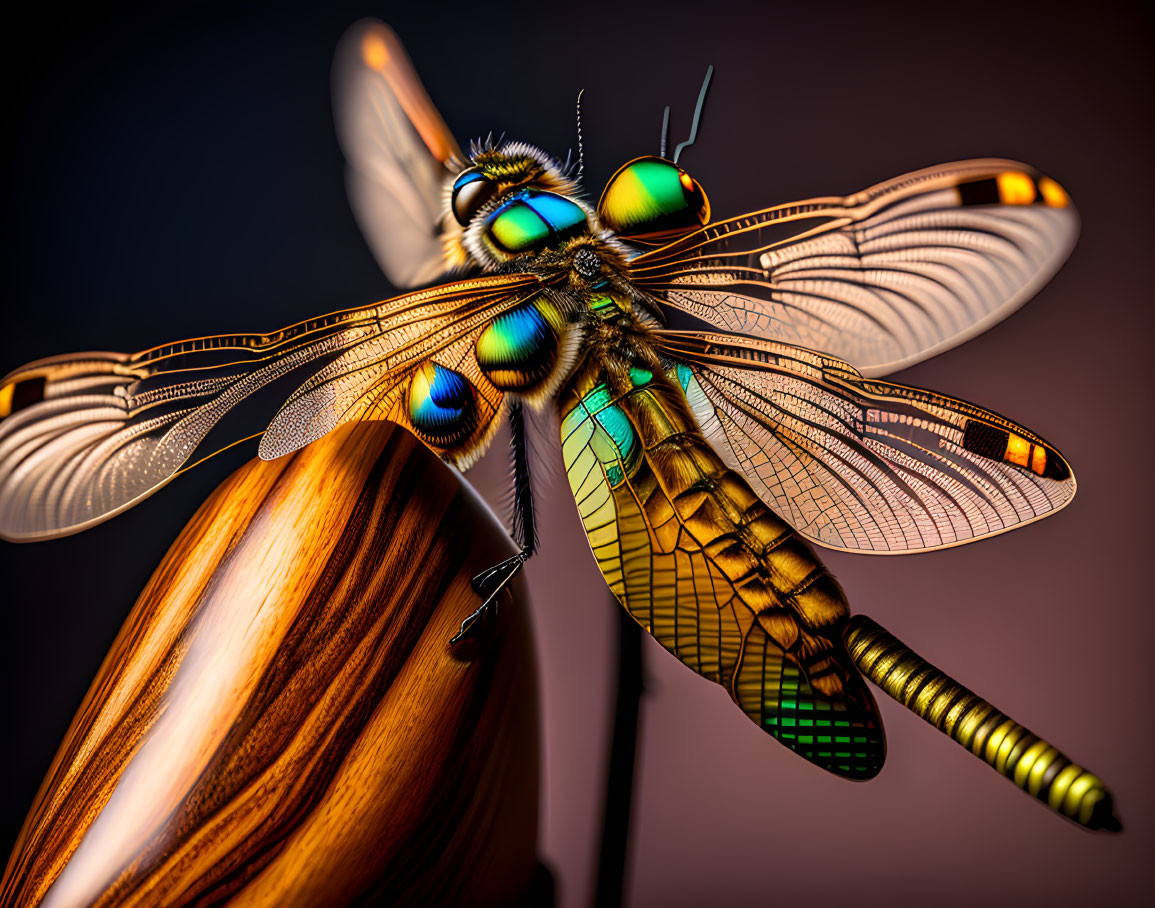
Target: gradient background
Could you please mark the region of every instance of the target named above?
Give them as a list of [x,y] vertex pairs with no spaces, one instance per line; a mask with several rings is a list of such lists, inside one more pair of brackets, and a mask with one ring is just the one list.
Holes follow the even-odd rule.
[[[7,22],[4,62],[9,134],[4,157],[0,372],[38,356],[81,349],[134,350],[184,336],[274,327],[390,294],[348,211],[327,93],[331,53],[345,26],[365,14],[382,16],[402,35],[431,95],[461,139],[502,129],[563,155],[574,142],[573,99],[585,87],[586,180],[593,197],[620,162],[656,150],[663,104],[673,104],[672,142],[682,139],[705,64],[718,67],[698,144],[683,157],[722,216],[810,195],[848,192],[924,165],[971,156],[1000,155],[1026,160],[1061,180],[1079,205],[1084,231],[1071,261],[1031,305],[989,333],[899,377],[972,400],[1024,422],[1062,449],[1080,480],[1079,496],[1063,514],[1010,535],[945,552],[894,559],[827,554],[854,606],[1108,781],[1127,829],[1121,836],[1091,835],[1057,818],[888,699],[882,701],[890,754],[880,778],[861,786],[821,773],[759,732],[727,699],[649,641],[628,891],[631,905],[810,904],[1138,903],[1148,890],[1155,821],[1152,767],[1153,598],[1147,581],[1152,505],[1152,23],[1133,7],[969,3],[951,8],[707,2],[687,4],[451,9],[441,4],[326,3],[324,11],[246,3],[119,3],[99,13],[53,7]],[[68,540],[24,547],[1,545],[0,678],[7,696],[0,813],[6,854],[69,720],[139,589],[198,502],[253,449],[228,453],[116,520]],[[546,736],[542,844],[565,907],[590,901],[608,737],[616,619],[562,479],[539,488],[544,546],[529,570],[540,650]],[[500,488],[501,453],[473,474],[488,495]]]

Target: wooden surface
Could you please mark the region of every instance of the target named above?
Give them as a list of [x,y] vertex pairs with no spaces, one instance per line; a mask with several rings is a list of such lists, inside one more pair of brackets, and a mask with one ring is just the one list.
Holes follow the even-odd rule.
[[470,489],[407,434],[382,422],[338,431],[289,458],[248,464],[223,483],[182,532],[133,608],[76,716],[31,808],[0,886],[2,905],[140,905],[232,902],[247,905],[341,904],[353,901],[507,904],[525,891],[535,867],[538,783],[536,676],[521,585],[483,641],[450,649],[448,639],[477,602],[468,577],[513,550],[502,528]]

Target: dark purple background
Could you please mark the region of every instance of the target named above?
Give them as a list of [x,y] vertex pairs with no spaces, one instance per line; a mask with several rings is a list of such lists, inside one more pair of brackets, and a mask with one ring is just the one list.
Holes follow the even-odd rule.
[[[332,50],[344,27],[365,13],[391,20],[459,138],[503,130],[562,155],[574,143],[573,98],[585,87],[586,176],[592,195],[623,160],[656,150],[662,105],[674,104],[672,140],[681,139],[705,64],[718,67],[699,143],[683,157],[722,215],[811,195],[847,192],[924,165],[971,156],[1001,155],[1028,161],[1065,183],[1083,214],[1083,235],[1068,266],[1026,309],[980,338],[903,374],[900,379],[966,397],[1026,423],[1064,451],[1080,482],[1079,496],[1064,513],[1006,536],[942,553],[894,559],[828,555],[854,606],[1107,780],[1127,829],[1121,836],[1092,835],[1061,821],[894,703],[882,702],[891,749],[879,779],[859,786],[819,772],[756,730],[715,686],[702,681],[647,639],[648,693],[645,698],[629,892],[633,905],[776,904],[1136,904],[1149,889],[1153,834],[1151,541],[1152,285],[1151,23],[1134,6],[974,3],[954,7],[706,2],[606,8],[554,4],[457,12],[442,5],[331,3],[273,11],[255,3],[123,3],[100,15],[51,7],[6,24],[1,372],[33,357],[77,349],[138,349],[177,337],[276,326],[389,294],[348,211],[329,110],[328,75]],[[252,451],[230,452],[124,516],[77,537],[31,547],[0,546],[0,679],[7,694],[2,801],[5,853],[81,697],[137,592],[197,503]],[[614,617],[561,476],[541,491],[544,545],[530,572],[541,657],[546,739],[542,846],[567,907],[589,902],[608,733]],[[501,455],[477,468],[479,486],[499,488]]]

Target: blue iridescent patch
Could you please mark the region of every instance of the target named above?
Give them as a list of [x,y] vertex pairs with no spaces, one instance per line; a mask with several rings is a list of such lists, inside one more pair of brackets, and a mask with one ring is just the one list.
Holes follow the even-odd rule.
[[474,171],[463,174],[456,179],[453,185],[453,192],[458,191],[468,184],[486,179],[482,173]]
[[526,190],[505,202],[489,215],[486,224],[486,236],[496,249],[512,254],[517,254],[532,251],[550,244],[561,238],[585,231],[587,227],[585,210],[568,199],[553,193]]
[[525,201],[535,211],[558,233],[565,233],[576,226],[586,224],[586,213],[581,207],[569,199],[553,193],[531,191],[526,194]]
[[477,424],[477,411],[476,392],[466,377],[455,371],[431,362],[427,362],[416,370],[410,384],[408,399],[409,416],[414,429],[422,438],[444,447],[457,443],[471,434]]
[[605,384],[599,384],[582,398],[581,405],[604,431],[605,435],[597,434],[591,441],[591,446],[602,464],[611,487],[617,487],[636,469],[641,457],[641,443],[634,426],[625,412],[613,399],[610,389]]
[[536,306],[529,304],[517,308],[496,317],[478,338],[476,345],[477,360],[480,368],[495,386],[503,390],[524,390],[547,378],[556,360],[558,341],[553,329]]

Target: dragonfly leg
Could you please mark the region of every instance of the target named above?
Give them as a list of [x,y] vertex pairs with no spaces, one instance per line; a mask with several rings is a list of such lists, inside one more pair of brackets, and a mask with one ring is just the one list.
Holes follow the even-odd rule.
[[520,548],[516,554],[472,577],[472,586],[482,600],[481,606],[463,621],[457,634],[450,639],[451,644],[470,637],[479,636],[489,617],[496,616],[500,593],[518,573],[522,566],[536,551],[537,538],[522,401],[515,400],[511,406],[509,416],[513,473],[513,536]]
[[500,593],[516,575],[529,556],[522,551],[475,576],[472,580],[474,589],[482,600],[481,606],[463,621],[458,632],[450,640],[451,645],[467,638],[479,637],[491,618],[496,618]]

